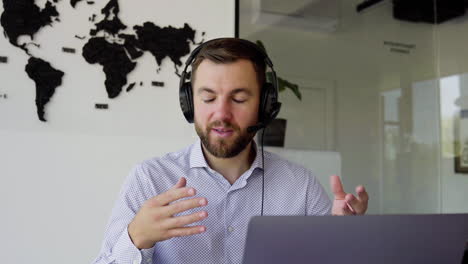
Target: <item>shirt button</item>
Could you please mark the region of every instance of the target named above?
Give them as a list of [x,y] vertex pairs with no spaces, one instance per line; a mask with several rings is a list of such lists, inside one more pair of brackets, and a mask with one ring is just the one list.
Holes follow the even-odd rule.
[[152,263],[152,258],[148,258],[146,262],[148,263]]
[[228,229],[229,232],[233,232],[234,230],[235,229],[231,226],[229,226]]

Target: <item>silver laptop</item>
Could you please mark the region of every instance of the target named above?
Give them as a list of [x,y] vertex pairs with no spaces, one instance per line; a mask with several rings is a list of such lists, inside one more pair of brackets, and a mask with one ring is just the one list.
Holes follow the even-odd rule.
[[468,237],[468,214],[447,214],[443,215],[386,215],[346,216],[342,217],[332,216],[271,216],[253,217],[249,225],[246,246],[244,253],[244,264],[324,263],[395,264],[413,264],[417,263],[432,264],[468,263],[467,247]]

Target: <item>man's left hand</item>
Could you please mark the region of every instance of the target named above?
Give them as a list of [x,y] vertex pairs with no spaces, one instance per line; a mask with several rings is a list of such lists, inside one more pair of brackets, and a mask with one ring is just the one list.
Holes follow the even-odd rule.
[[333,203],[332,212],[333,215],[361,215],[365,213],[367,209],[368,205],[369,196],[364,187],[360,185],[356,187],[357,197],[350,193],[346,193],[343,188],[341,181],[339,177],[333,174],[330,178],[331,189],[334,195],[334,199]]

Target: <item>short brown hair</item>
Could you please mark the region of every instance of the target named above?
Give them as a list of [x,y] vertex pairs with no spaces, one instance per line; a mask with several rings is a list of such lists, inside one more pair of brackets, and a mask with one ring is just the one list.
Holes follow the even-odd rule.
[[265,54],[260,51],[260,47],[255,47],[255,44],[246,40],[235,38],[222,38],[210,41],[204,45],[196,56],[192,64],[191,82],[194,83],[196,70],[201,62],[205,59],[207,59],[215,63],[221,63],[221,64],[234,62],[240,59],[245,59],[251,61],[255,70],[260,89],[265,82],[266,76]]

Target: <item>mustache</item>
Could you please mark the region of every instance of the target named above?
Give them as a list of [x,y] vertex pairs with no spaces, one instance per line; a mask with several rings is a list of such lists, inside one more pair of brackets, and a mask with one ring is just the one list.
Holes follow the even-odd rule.
[[240,131],[240,128],[237,126],[229,122],[218,120],[213,122],[208,125],[208,130],[210,130],[214,127],[223,127],[229,129],[231,129],[235,131]]

